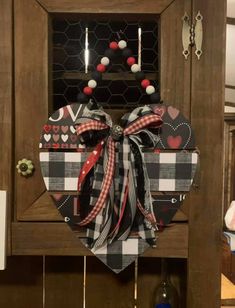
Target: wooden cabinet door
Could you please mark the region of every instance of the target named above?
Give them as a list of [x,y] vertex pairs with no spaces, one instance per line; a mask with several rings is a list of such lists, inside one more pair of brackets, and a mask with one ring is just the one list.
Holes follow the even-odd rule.
[[[188,258],[188,307],[220,307],[220,249],[222,194],[222,157],[224,62],[225,14],[226,1],[216,0],[153,0],[129,1],[55,0],[14,0],[14,67],[15,71],[14,92],[14,126],[15,131],[14,146],[15,165],[20,158],[28,157],[35,163],[35,172],[33,176],[26,179],[15,173],[14,180],[14,221],[12,225],[12,254],[84,255],[89,254],[72,236],[68,228],[62,221],[46,191],[40,171],[38,156],[38,141],[42,126],[48,117],[51,104],[50,54],[50,18],[55,13],[77,13],[81,14],[98,13],[108,14],[114,12],[118,14],[154,14],[159,17],[159,50],[160,86],[162,99],[178,108],[191,119],[201,154],[200,186],[198,190],[190,193],[188,200],[189,224],[178,224],[159,235],[158,248],[151,252],[147,252],[147,256],[173,257]],[[186,11],[193,21],[199,10],[203,16],[203,54],[199,62],[192,50],[188,61],[182,55],[181,35],[182,27],[182,17]],[[10,174],[10,167],[6,168],[7,160],[5,155],[0,163],[4,170]],[[5,98],[4,107],[8,115],[11,110]],[[11,156],[10,143],[7,152]],[[11,65],[8,60],[7,64],[11,71]],[[5,51],[1,49],[0,56]]]
[[[52,40],[51,19],[56,14],[62,13],[69,18],[71,13],[83,15],[99,13],[108,15],[114,12],[116,16],[125,14],[133,18],[134,14],[156,19],[158,26],[158,45],[157,56],[159,71],[156,75],[160,85],[161,96],[164,101],[177,107],[190,119],[191,106],[190,99],[191,59],[185,60],[182,54],[182,18],[187,11],[190,16],[192,5],[191,0],[131,1],[88,1],[16,0],[14,4],[15,50],[15,135],[15,163],[25,157],[32,160],[35,166],[35,171],[32,177],[25,178],[15,173],[15,220],[12,225],[13,247],[13,252],[17,254],[77,254],[82,255],[90,253],[82,246],[78,244],[76,238],[72,236],[68,227],[62,220],[45,188],[40,170],[38,142],[42,127],[48,119],[48,114],[53,111],[51,78],[49,78],[52,68],[51,60],[52,56],[51,45]],[[177,225],[160,235],[159,249],[146,253],[150,256],[171,256],[187,258],[188,254],[188,224],[175,224]],[[180,220],[185,220],[185,215],[181,216]],[[174,245],[167,245],[170,241]]]
[[67,1],[37,0],[15,0],[15,7],[15,126],[15,163],[25,157],[32,160],[35,166],[35,171],[32,177],[25,178],[15,173],[15,212],[17,221],[60,221],[61,217],[55,207],[45,188],[40,170],[38,144],[42,126],[46,121],[52,105],[51,81],[49,75],[51,69],[51,44],[52,36],[50,28],[50,20],[54,13],[98,13],[108,14],[114,12],[118,14],[150,14],[155,16],[158,21],[158,58],[160,70],[159,74],[162,99],[167,102],[179,108],[186,116],[190,116],[190,58],[186,61],[182,54],[181,34],[182,30],[182,17],[185,12],[191,13],[191,0],[185,0],[135,1],[77,1],[73,0]]

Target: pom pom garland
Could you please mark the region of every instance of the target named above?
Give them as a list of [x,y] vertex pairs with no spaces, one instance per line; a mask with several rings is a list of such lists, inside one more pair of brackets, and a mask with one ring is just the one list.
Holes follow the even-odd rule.
[[96,88],[97,84],[97,83],[94,79],[90,79],[92,80],[89,80],[88,85],[88,87],[93,88],[91,89]]
[[143,79],[141,82],[141,86],[144,88],[146,88],[150,85],[150,81],[147,79]]
[[83,91],[84,94],[89,96],[90,95],[92,94],[93,90],[93,89],[88,86],[84,88]]
[[137,81],[141,81],[141,80],[145,79],[145,75],[143,71],[137,71],[139,72],[135,73],[135,78]]
[[130,57],[127,59],[127,63],[129,66],[133,66],[131,65],[135,64],[136,61],[134,57]]
[[155,92],[155,88],[151,85],[150,85],[146,87],[146,93],[149,95],[153,94]]
[[106,65],[104,66],[108,66],[110,62],[109,58],[107,57],[103,57],[101,60],[101,64]]
[[114,50],[110,48],[105,51],[105,56],[109,58],[110,59],[114,59],[116,56],[115,50]]
[[102,80],[102,73],[97,71],[93,71],[91,75],[92,77],[95,81],[99,81]]
[[102,73],[105,72],[106,68],[106,66],[102,64],[98,64],[97,67],[97,71]]
[[78,92],[77,98],[78,102],[84,103],[88,101],[88,98],[84,93],[80,92],[79,94]]
[[118,43],[114,41],[110,43],[109,47],[114,50],[118,49],[119,47]]
[[123,49],[127,47],[127,45],[126,41],[122,40],[118,42],[118,47],[121,49]]
[[132,53],[131,49],[127,48],[124,48],[122,51],[122,53],[123,57],[127,58],[131,56],[132,54]]
[[150,98],[151,102],[155,104],[160,102],[160,97],[159,93],[155,92],[154,93],[150,95]]
[[131,67],[131,71],[134,73],[138,72],[139,70],[140,72],[140,68],[138,64],[133,64]]
[[122,55],[128,59],[126,61],[129,67],[130,66],[131,70],[135,75],[135,79],[141,82],[141,85],[149,96],[152,103],[159,103],[160,99],[159,93],[156,93],[156,90],[154,86],[150,84],[150,80],[145,79],[145,75],[138,64],[136,64],[136,59],[132,56],[132,52],[127,46],[126,41],[122,40],[118,42],[112,41],[109,45],[110,48],[105,51],[105,56],[101,58],[101,63],[97,65],[96,69],[97,70],[91,73],[92,79],[88,81],[88,85],[83,89],[83,93],[78,94],[77,98],[79,102],[87,102],[89,98],[88,97],[93,94],[93,89],[96,88],[98,81],[102,80],[102,73],[106,71],[106,67],[110,64],[110,59],[114,58],[117,53],[115,52],[118,48],[122,50]]

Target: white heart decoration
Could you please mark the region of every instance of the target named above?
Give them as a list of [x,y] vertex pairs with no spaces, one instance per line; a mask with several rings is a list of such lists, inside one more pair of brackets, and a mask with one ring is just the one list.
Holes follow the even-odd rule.
[[68,139],[68,135],[67,134],[63,134],[62,133],[61,138],[63,141],[64,142],[66,142]]
[[70,131],[73,133],[77,132],[75,131],[77,130],[73,127],[75,126],[70,126]]
[[46,141],[47,143],[51,138],[51,134],[44,134],[44,138]]

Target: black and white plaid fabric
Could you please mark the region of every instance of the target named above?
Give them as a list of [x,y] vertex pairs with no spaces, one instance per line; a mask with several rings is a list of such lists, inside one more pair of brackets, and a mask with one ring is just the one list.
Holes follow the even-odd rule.
[[[100,260],[116,273],[118,273],[121,271],[134,261],[136,260],[139,255],[143,254],[145,250],[149,247],[148,243],[144,240],[137,237],[131,237],[124,241],[119,240],[95,250],[96,249],[91,250]],[[82,242],[86,245],[87,240],[82,238]]]
[[[194,152],[183,152],[167,153],[163,152],[159,153],[147,152],[143,152],[143,155],[150,183],[150,190],[154,192],[157,191],[179,191],[189,191],[195,174],[198,160],[198,153]],[[43,177],[48,191],[77,191],[78,174],[83,164],[86,160],[89,154],[85,152],[41,152],[40,155],[41,168]],[[98,162],[95,173],[96,175],[97,188],[94,187],[94,196],[99,192],[103,174],[102,160]],[[119,158],[117,153],[116,162],[115,189],[118,190],[119,181],[118,180],[119,173],[118,175]]]

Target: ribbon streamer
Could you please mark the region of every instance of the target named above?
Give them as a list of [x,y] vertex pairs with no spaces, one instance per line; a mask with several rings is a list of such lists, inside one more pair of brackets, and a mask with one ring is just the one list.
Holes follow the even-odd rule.
[[85,187],[91,190],[90,195],[89,202],[80,202],[81,221],[79,225],[87,228],[87,244],[90,248],[97,249],[105,244],[110,244],[116,240],[126,240],[133,231],[152,245],[155,245],[155,240],[154,228],[156,228],[156,219],[153,212],[151,195],[149,185],[149,180],[142,154],[142,147],[155,147],[158,141],[157,130],[162,124],[161,116],[155,113],[150,106],[145,106],[134,109],[131,113],[124,115],[121,120],[122,126],[113,124],[110,116],[101,109],[94,109],[91,102],[84,110],[83,114],[76,122],[76,132],[81,142],[88,146],[96,144],[94,149],[88,157],[81,170],[78,179],[78,189],[81,193],[81,198],[86,194]]

